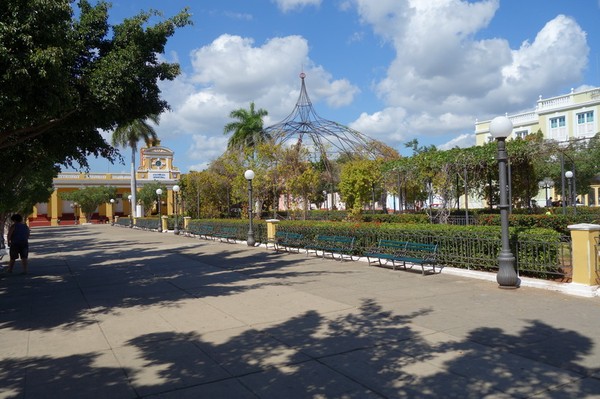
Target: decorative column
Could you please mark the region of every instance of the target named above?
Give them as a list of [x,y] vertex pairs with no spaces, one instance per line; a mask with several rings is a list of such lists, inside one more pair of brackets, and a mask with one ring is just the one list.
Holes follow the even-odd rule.
[[52,193],[50,198],[50,202],[48,205],[48,215],[50,218],[51,222],[51,226],[57,226],[59,225],[58,221],[59,217],[59,205],[61,201],[58,195],[58,189],[55,189]]
[[513,127],[512,122],[506,117],[495,117],[490,124],[490,133],[496,139],[498,144],[497,151],[497,157],[499,168],[499,180],[500,202],[498,206],[500,210],[501,222],[501,239],[502,247],[498,258],[499,264],[499,269],[497,275],[497,281],[500,288],[518,288],[519,284],[518,276],[515,270],[515,258],[511,251],[509,239],[509,211],[510,207],[508,195],[508,184],[507,169],[506,169],[508,157],[506,149],[506,139],[512,131]]
[[599,267],[598,241],[600,238],[600,225],[583,223],[585,224],[577,224],[568,226],[571,232],[572,242],[572,263],[573,261],[572,279],[573,283],[588,286],[596,286],[600,284]]
[[276,240],[277,224],[279,223],[279,219],[268,219],[266,220],[267,228],[267,248],[269,244],[273,244],[276,249]]

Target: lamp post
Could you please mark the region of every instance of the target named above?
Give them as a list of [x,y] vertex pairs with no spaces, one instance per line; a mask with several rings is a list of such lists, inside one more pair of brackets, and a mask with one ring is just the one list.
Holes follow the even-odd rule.
[[73,202],[71,205],[74,211],[74,225],[77,225],[78,223],[78,214],[77,210],[78,208],[78,204],[77,202]]
[[114,209],[115,199],[111,198],[110,200],[111,208],[111,226],[114,226]]
[[567,177],[568,187],[568,195],[567,197],[570,205],[574,207],[574,211],[576,211],[576,203],[574,194],[572,188],[572,180],[574,175],[572,171],[566,171],[565,174],[566,179]]
[[512,131],[513,127],[512,122],[506,117],[502,116],[492,119],[490,126],[490,134],[497,140],[498,146],[497,158],[499,166],[499,179],[500,201],[501,225],[502,247],[498,258],[499,262],[499,269],[497,275],[497,282],[501,288],[518,288],[518,278],[514,267],[515,263],[515,258],[510,249],[509,238],[509,225],[508,218],[509,208],[507,192],[507,156],[505,140]]
[[132,197],[131,193],[128,197],[130,207],[129,220],[130,218],[129,228],[133,228],[133,218],[132,211],[133,213],[132,202]]
[[174,230],[174,234],[177,235],[179,234],[178,223],[178,206],[177,208],[178,202],[178,194],[180,190],[180,186],[178,185],[174,185],[173,188],[172,188],[175,194],[174,207],[175,221]]
[[161,201],[162,189],[158,188],[157,190],[156,188],[157,199],[158,219],[158,226],[157,230],[160,232],[162,232],[161,218],[161,208],[160,210]]
[[550,207],[552,204],[549,197],[548,196],[548,189],[554,187],[554,183],[552,179],[546,176],[543,180],[538,183],[539,188],[541,189],[545,189],[545,199],[546,207]]
[[255,172],[249,169],[245,171],[244,176],[248,182],[249,210],[249,228],[248,232],[247,245],[252,247],[256,244],[253,230],[253,210],[252,187],[252,181],[255,176]]
[[375,212],[375,183],[373,182],[371,183],[372,195],[372,203],[371,208],[372,212],[370,213],[374,214]]

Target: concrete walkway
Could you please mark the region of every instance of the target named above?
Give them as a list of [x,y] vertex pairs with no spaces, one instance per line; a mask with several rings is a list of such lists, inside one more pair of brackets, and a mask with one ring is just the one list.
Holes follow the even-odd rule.
[[21,276],[18,262],[13,275],[0,278],[0,398],[480,398],[600,398],[600,299],[574,297],[549,291],[523,287],[517,290],[501,290],[493,283],[447,274],[430,275],[372,267],[360,262],[341,262],[297,254],[277,254],[270,250],[102,225],[34,229],[31,241],[30,275]]

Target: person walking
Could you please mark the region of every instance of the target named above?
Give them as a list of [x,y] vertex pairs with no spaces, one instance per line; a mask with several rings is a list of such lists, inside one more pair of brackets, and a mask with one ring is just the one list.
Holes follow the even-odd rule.
[[28,254],[29,248],[28,241],[30,234],[30,230],[28,226],[23,223],[23,217],[19,214],[13,214],[11,217],[12,224],[9,228],[7,235],[7,241],[9,248],[9,256],[8,273],[12,273],[16,259],[21,259],[23,270],[22,274],[28,274]]

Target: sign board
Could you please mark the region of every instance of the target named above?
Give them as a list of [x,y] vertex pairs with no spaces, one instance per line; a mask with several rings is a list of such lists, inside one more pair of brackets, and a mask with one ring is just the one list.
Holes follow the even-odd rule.
[[150,179],[153,180],[166,180],[169,178],[168,173],[150,173]]

